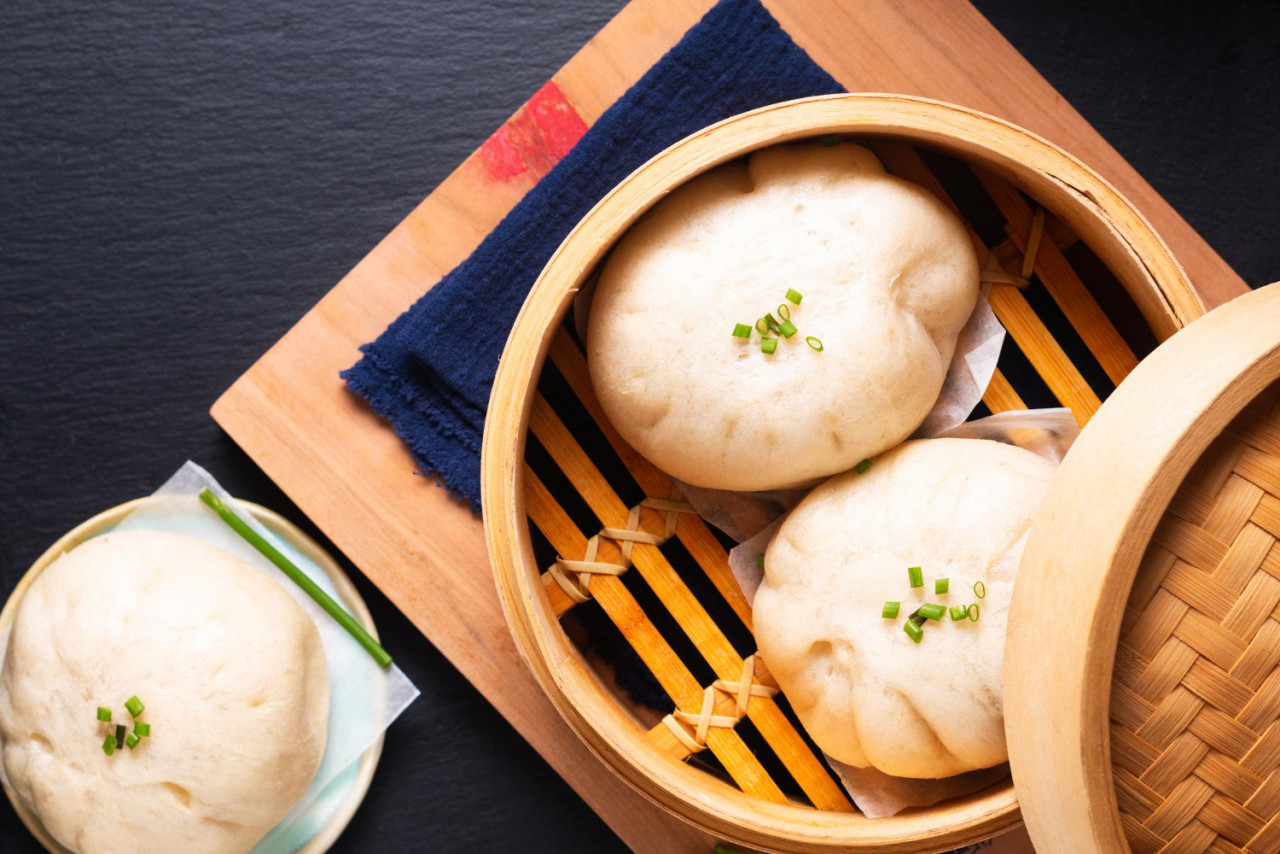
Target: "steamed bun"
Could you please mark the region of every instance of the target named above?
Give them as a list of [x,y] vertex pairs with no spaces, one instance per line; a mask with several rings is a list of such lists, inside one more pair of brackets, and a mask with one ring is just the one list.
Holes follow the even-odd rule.
[[[0,674],[0,747],[9,784],[63,846],[82,854],[147,854],[153,852],[220,854],[247,851],[290,810],[307,788],[320,763],[326,740],[330,688],[320,638],[314,623],[278,582],[229,554],[197,539],[157,532],[117,532],[92,539],[60,557],[35,579],[17,611]],[[123,701],[136,694],[146,706],[140,719],[152,725],[151,737],[108,758],[101,749],[105,735],[116,722],[133,726]],[[99,724],[95,714],[99,705],[113,709],[113,724]]]
[[[611,422],[633,447],[674,477],[697,486],[736,490],[793,487],[846,469],[907,439],[936,402],[960,332],[975,305],[979,288],[979,266],[963,224],[926,189],[887,174],[873,154],[859,145],[806,143],[768,148],[699,176],[672,192],[622,237],[602,269],[592,303],[587,340],[589,368],[597,396]],[[762,354],[758,332],[748,341],[731,336],[736,323],[751,324],[783,303],[789,287],[804,296],[800,307],[790,307],[798,335],[779,341],[775,354]],[[806,336],[818,337],[825,349],[817,353],[805,344]]]
[[[844,763],[904,777],[939,778],[996,765],[1007,759],[1002,710],[1002,662],[1008,606],[1025,536],[1055,469],[1051,463],[1018,447],[985,440],[937,439],[909,442],[880,457],[864,475],[851,472],[831,479],[811,492],[786,518],[767,549],[765,577],[754,601],[754,628],[760,651],[811,737],[827,754]],[[918,646],[903,630],[903,624],[920,604],[966,605],[977,601],[972,588],[977,580],[986,584],[978,622],[928,621]],[[907,569],[922,566],[925,587],[910,589]],[[885,601],[901,602],[897,619],[880,617]],[[935,596],[933,580],[949,577],[949,594]]]

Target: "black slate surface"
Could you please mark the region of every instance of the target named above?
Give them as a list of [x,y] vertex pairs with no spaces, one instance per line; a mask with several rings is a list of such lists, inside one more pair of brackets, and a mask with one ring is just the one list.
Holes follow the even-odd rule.
[[[202,0],[8,0],[0,5],[0,594],[60,534],[96,511],[150,491],[189,457],[211,469],[231,491],[305,520],[213,423],[206,412],[216,397],[619,8],[619,0],[522,3],[512,0]],[[1254,286],[1280,278],[1280,154],[1280,7],[1273,3],[1161,4],[979,0],[978,7]],[[357,573],[387,645],[424,694],[395,726],[369,797],[334,851],[610,851],[622,845],[440,655]],[[38,851],[8,807],[0,806],[0,851]]]

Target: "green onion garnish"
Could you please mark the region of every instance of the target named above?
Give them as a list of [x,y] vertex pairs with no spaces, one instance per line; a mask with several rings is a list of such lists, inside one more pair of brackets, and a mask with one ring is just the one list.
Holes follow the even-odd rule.
[[929,620],[938,621],[946,612],[946,607],[940,604],[928,603],[920,607],[917,612],[921,616]]
[[117,748],[123,747],[126,733],[126,726],[122,724],[116,726],[114,738]]
[[778,315],[784,320],[789,320],[791,315],[789,307],[784,303],[778,305],[777,311]]
[[900,603],[896,601],[886,601],[882,608],[882,617],[885,619],[893,619],[898,616],[900,608]]
[[382,668],[389,667],[393,659],[382,646],[347,612],[310,578],[239,517],[206,487],[199,494],[200,499],[216,512],[226,523],[300,587],[344,628],[367,650]]
[[924,633],[920,625],[909,619],[904,623],[903,628],[904,632],[916,643],[920,643]]
[[767,318],[761,317],[756,321],[755,326],[756,330],[762,334],[767,334],[770,330]]
[[852,469],[859,474],[863,474],[871,468],[872,464],[871,459],[863,459]]
[[962,606],[956,605],[949,608],[950,617],[952,621],[961,621],[967,618],[968,612],[967,606]]
[[788,289],[785,295],[786,299],[794,304],[799,305],[803,298],[801,294],[793,289]]
[[756,564],[757,568],[763,570],[764,566],[765,556],[763,552],[758,555]]
[[746,339],[750,337],[751,333],[751,327],[745,324],[737,323],[732,334],[734,337]]
[[986,592],[984,583],[981,581],[977,581],[973,586],[974,594],[980,599],[984,598]]
[[111,756],[117,748],[116,740],[113,735],[108,735],[105,739],[102,745],[102,750],[107,756]]
[[816,336],[808,336],[805,340],[808,345],[814,350],[820,352],[824,349],[823,343]]
[[935,595],[946,595],[949,591],[949,578],[935,579]]
[[923,586],[922,566],[908,567],[908,571],[910,587],[915,588],[919,588]]
[[771,312],[763,316],[770,329],[775,331],[779,329],[779,323]]
[[772,354],[776,351],[777,345],[777,338],[766,337],[761,340],[761,351],[766,354]]
[[134,719],[141,715],[145,708],[143,704],[136,695],[125,702],[125,707]]
[[828,134],[822,138],[822,144],[826,147],[834,147],[840,142],[839,137],[835,134]]
[[977,622],[979,619],[979,605],[976,602],[968,607],[968,618],[973,622]]
[[136,722],[135,725],[134,732],[140,737],[149,737],[151,728],[149,723],[143,722]]
[[112,719],[112,712],[110,709],[103,707],[97,707],[97,720],[101,722],[110,722]]
[[798,330],[790,320],[784,320],[780,326],[779,331],[784,338],[789,338],[796,334]]
[[125,739],[125,745],[131,750],[135,748],[140,741],[140,736],[135,732],[130,732]]

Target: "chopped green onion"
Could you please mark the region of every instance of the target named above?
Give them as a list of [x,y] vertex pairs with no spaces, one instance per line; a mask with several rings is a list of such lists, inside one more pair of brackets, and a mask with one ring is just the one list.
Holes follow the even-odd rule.
[[789,338],[795,335],[798,330],[790,320],[784,320],[780,326],[779,331],[782,336],[786,338]]
[[775,331],[779,329],[779,323],[773,315],[772,313],[768,313],[763,317],[770,329]]
[[902,627],[904,631],[916,644],[920,643],[924,633],[920,625],[912,620],[907,620]]
[[935,579],[935,595],[946,595],[949,591],[949,578]]
[[911,588],[919,588],[923,586],[923,582],[922,567],[918,566],[908,567],[909,582]]
[[745,324],[736,323],[732,334],[734,337],[746,339],[750,337],[751,333],[751,327]]
[[223,503],[219,498],[206,488],[199,493],[200,499],[217,513],[226,523],[300,587],[359,642],[384,669],[392,664],[392,657],[359,623],[310,578]]
[[756,321],[755,326],[756,330],[762,334],[767,334],[770,330],[768,321],[765,317],[761,317]]
[[973,586],[974,594],[980,599],[984,598],[986,591],[984,583],[981,581],[977,581]]
[[938,621],[946,612],[946,607],[940,604],[928,603],[920,607],[917,612],[921,616],[929,620]]
[[765,555],[762,551],[758,556],[756,564],[757,568],[763,570],[764,568]]
[[968,607],[968,618],[973,622],[977,622],[979,619],[979,605],[976,602]]
[[110,722],[112,719],[112,712],[110,709],[103,707],[97,707],[97,720],[101,722]]
[[808,345],[814,350],[819,352],[823,351],[824,347],[820,339],[814,336],[808,336],[805,340]]
[[822,138],[822,144],[826,147],[834,147],[840,142],[839,137],[835,134],[828,134]]
[[123,747],[126,733],[126,726],[122,724],[116,726],[114,738],[117,748]]
[[796,305],[800,304],[803,298],[801,294],[793,289],[788,289],[785,295],[786,299]]
[[149,737],[150,735],[151,727],[149,723],[143,722],[136,722],[135,725],[134,732],[140,737]]
[[766,354],[772,354],[776,351],[777,345],[777,338],[766,337],[761,340],[761,351]]
[[130,750],[134,749],[141,740],[139,735],[135,732],[130,732],[125,739],[125,744]]
[[968,607],[957,605],[949,608],[950,617],[952,621],[961,621],[967,618],[968,612]]
[[107,756],[111,756],[117,748],[116,740],[113,735],[108,735],[105,739],[102,745],[102,750]]
[[145,708],[143,704],[136,695],[125,702],[125,707],[134,719],[141,715]]
[[777,311],[778,315],[784,320],[789,320],[791,315],[789,307],[784,303],[778,305]]
[[885,619],[893,619],[898,616],[900,608],[900,603],[896,601],[886,601],[882,608],[882,617]]
[[863,474],[872,467],[872,463],[870,459],[864,459],[854,466],[854,471],[859,474]]

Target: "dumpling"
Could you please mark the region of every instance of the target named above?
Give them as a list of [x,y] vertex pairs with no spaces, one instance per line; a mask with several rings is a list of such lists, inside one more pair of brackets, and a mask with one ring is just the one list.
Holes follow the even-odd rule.
[[[623,236],[603,266],[593,299],[587,339],[590,372],[599,401],[622,437],[659,467],[692,485],[738,491],[798,486],[847,469],[907,439],[937,400],[960,332],[978,297],[980,271],[963,223],[924,188],[887,174],[872,152],[858,145],[806,143],[768,148],[699,176],[671,193]],[[749,325],[786,303],[797,334],[777,340],[776,353],[765,354],[755,329],[747,339],[732,336],[737,323]],[[789,288],[803,297],[797,307],[784,299]],[[805,342],[810,336],[822,345],[820,352]]]
[[[1054,474],[1053,464],[1021,448],[988,440],[938,439],[909,442],[878,458],[866,473],[847,472],[817,487],[785,519],[766,551],[764,579],[754,601],[754,628],[760,651],[814,742],[840,762],[904,777],[940,778],[995,765],[1006,760],[1001,689],[1007,611],[1016,572],[1032,518]],[[923,603],[979,607],[978,621],[926,621],[922,641],[916,644],[902,626]],[[925,586],[910,588],[908,567],[921,566]],[[888,600],[902,603],[897,619],[882,618],[882,608]],[[934,580],[948,578],[948,594],[935,595]],[[974,584],[985,584],[985,598],[976,598]]]

